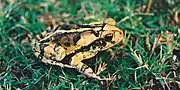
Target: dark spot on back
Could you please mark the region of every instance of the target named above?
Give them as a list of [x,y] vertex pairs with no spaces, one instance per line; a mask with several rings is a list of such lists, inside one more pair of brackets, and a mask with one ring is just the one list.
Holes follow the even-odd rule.
[[93,44],[97,46],[105,46],[106,44],[106,42],[102,39],[98,39],[100,40],[95,41]]
[[92,33],[97,37],[99,37],[99,32],[96,32],[92,30],[91,33]]
[[73,39],[74,44],[75,46],[78,41],[79,41],[80,37],[81,39],[80,34],[78,34],[74,36]]
[[70,47],[71,43],[69,42],[65,42],[64,45],[68,47]]
[[71,29],[71,25],[65,24],[63,25],[62,25],[60,29],[63,30],[70,30]]
[[54,36],[54,40],[58,40],[62,38],[62,37],[67,35],[67,33],[63,33],[65,34],[55,34]]
[[104,46],[102,48],[105,46],[106,46],[107,43],[103,40],[100,41],[100,46]]
[[102,49],[102,48],[106,46],[107,43],[102,39],[98,39],[100,40],[97,40],[90,44],[90,45],[93,49],[98,48]]
[[89,25],[76,25],[80,28],[95,28],[95,26]]

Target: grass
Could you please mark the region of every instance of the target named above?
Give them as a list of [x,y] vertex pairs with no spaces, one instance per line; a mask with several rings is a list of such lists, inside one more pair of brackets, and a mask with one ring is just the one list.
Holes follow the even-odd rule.
[[[179,0],[98,0],[85,1],[81,0],[35,0],[37,1],[31,0],[1,0],[0,3],[0,89],[4,90],[19,89],[48,89],[52,90],[71,89],[96,90],[103,89],[154,89],[169,89],[176,90],[180,88],[180,58],[179,54],[180,50],[180,30],[178,33],[180,21],[176,18],[180,18],[180,6],[177,5],[180,4]],[[57,66],[47,65],[44,64],[34,56],[30,42],[29,36],[34,37],[43,31],[47,26],[48,22],[56,21],[56,23],[74,23],[78,24],[89,23],[93,21],[100,21],[109,17],[114,18],[117,22],[117,26],[122,29],[125,34],[124,39],[122,44],[113,47],[111,53],[116,56],[111,56],[109,52],[103,52],[98,55],[96,64],[100,64],[104,62],[108,63],[105,71],[100,74],[101,77],[115,76],[116,79],[112,81],[99,81],[95,79],[87,78],[73,69],[61,68]],[[178,13],[176,17],[175,13]]]

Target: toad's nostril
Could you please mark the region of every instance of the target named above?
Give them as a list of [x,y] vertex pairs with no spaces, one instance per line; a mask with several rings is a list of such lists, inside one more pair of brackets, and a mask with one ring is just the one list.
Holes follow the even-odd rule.
[[119,32],[119,34],[122,34],[122,32]]

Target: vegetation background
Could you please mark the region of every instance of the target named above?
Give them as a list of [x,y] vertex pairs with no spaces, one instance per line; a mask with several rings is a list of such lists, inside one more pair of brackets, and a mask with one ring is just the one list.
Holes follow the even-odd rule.
[[[39,90],[40,89],[44,90],[47,89],[58,90],[69,89],[92,90],[109,89],[113,90],[118,89],[140,89],[147,90],[145,89],[162,90],[178,90],[180,87],[180,0],[0,0],[0,90],[31,89]],[[45,64],[35,57],[32,51],[32,47],[30,44],[31,40],[29,37],[34,37],[42,32],[49,25],[55,25],[65,23],[72,23],[81,24],[104,20],[110,17],[117,21],[117,26],[122,29],[125,35],[122,43],[113,47],[111,52],[103,52],[96,57],[98,61],[92,65],[97,66],[103,66],[103,62],[109,63],[106,68],[99,76],[104,77],[115,77],[115,80],[100,81],[92,78],[88,78],[74,70]]]

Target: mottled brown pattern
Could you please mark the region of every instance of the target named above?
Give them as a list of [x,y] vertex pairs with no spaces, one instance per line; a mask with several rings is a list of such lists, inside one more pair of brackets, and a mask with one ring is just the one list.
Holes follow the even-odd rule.
[[57,65],[63,67],[75,68],[80,72],[90,77],[102,80],[102,79],[95,74],[91,68],[82,62],[84,60],[88,60],[93,57],[99,52],[108,49],[117,44],[123,39],[123,33],[120,29],[115,26],[116,22],[112,19],[110,18],[103,22],[93,22],[89,24],[79,25],[69,25],[65,24],[61,26],[54,27],[52,30],[48,29],[40,34],[32,43],[33,47],[33,50],[38,58],[42,59],[43,62],[48,64]]

